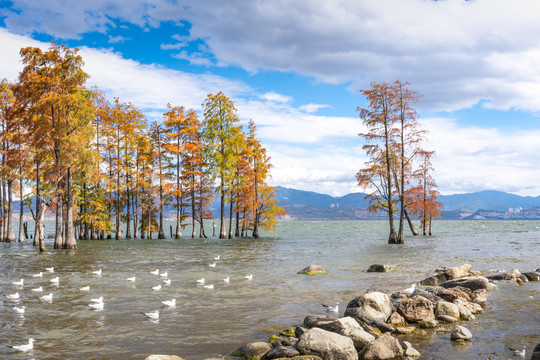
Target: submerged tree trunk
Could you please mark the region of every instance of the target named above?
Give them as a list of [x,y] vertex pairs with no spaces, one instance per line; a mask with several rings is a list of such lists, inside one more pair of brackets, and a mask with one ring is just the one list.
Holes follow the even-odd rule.
[[59,249],[63,247],[63,243],[64,243],[62,235],[62,222],[63,224],[61,213],[61,206],[62,200],[58,194],[56,202],[55,217],[55,234],[54,249]]
[[66,212],[65,242],[64,247],[68,249],[73,249],[77,248],[77,244],[76,239],[74,234],[73,217],[73,196],[72,175],[71,166],[67,170],[67,200],[65,212]]
[[37,242],[39,246],[40,252],[46,252],[45,246],[44,235],[44,218],[47,207],[46,203],[41,200],[37,203],[37,207],[35,227],[34,242],[38,241]]
[[[36,212],[34,217],[35,225],[33,244],[33,246],[38,246],[40,245],[38,237],[39,227],[38,222],[40,210],[42,203],[41,195],[40,190],[40,165],[39,161],[37,162],[36,163]],[[33,209],[30,209],[32,212],[33,213]]]
[[12,186],[13,180],[9,180],[7,181],[8,203],[7,219],[6,240],[8,242],[15,242],[16,240],[14,233],[13,226],[13,211],[12,190]]
[[24,243],[24,228],[23,224],[24,218],[24,212],[23,191],[23,185],[22,176],[19,182],[19,187],[20,191],[19,192],[20,205],[19,220],[19,229],[18,242],[22,243],[23,241]]
[[220,233],[219,238],[222,239],[226,238],[227,236],[225,222],[225,201],[224,180],[224,173],[222,169],[221,173],[221,177],[220,206]]
[[405,209],[404,214],[406,218],[410,229],[413,236],[417,236],[418,235],[418,231],[416,230],[412,221],[406,210]]
[[230,198],[231,196],[230,202],[229,221],[229,225],[228,238],[231,239],[233,238],[233,217],[234,219],[233,212],[233,190],[231,185],[231,191]]

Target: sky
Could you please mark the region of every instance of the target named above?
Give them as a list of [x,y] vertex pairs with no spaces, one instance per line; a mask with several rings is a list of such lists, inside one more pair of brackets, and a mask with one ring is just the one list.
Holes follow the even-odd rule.
[[360,90],[369,89],[372,82],[406,81],[424,97],[416,106],[421,126],[429,132],[423,148],[436,151],[434,176],[442,194],[465,193],[486,190],[498,190],[525,196],[540,196],[540,3],[536,0],[300,0],[151,0],[94,0],[90,1],[42,0],[0,0],[0,77],[14,82],[22,68],[19,49],[28,46],[48,47],[52,41],[79,48],[89,75],[88,85],[96,85],[110,98],[133,103],[151,120],[161,120],[168,104],[199,110],[207,94],[222,91],[235,103],[242,125],[252,119],[257,126],[259,138],[272,158],[273,169],[270,184],[339,196],[363,190],[356,185],[355,175],[366,159],[359,134],[365,130],[356,108],[367,106]]

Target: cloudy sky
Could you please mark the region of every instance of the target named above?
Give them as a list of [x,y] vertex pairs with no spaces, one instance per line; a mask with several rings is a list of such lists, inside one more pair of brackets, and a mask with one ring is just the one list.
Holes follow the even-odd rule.
[[355,108],[366,104],[358,90],[369,88],[371,82],[407,81],[425,98],[417,107],[423,127],[430,132],[425,147],[435,150],[436,179],[443,195],[493,189],[524,195],[540,196],[540,3],[536,0],[451,0],[441,1],[419,0],[243,0],[94,0],[90,1],[40,0],[0,1],[0,76],[14,82],[22,67],[18,53],[20,47],[37,46],[46,48],[51,40],[80,48],[90,80],[108,95],[136,105],[151,119],[160,119],[168,103],[198,109],[208,93],[222,91],[234,101],[243,124],[252,118],[258,126],[259,136],[271,155],[274,166],[271,184],[338,195],[360,190],[355,183],[355,174],[365,160],[360,137],[362,125]]

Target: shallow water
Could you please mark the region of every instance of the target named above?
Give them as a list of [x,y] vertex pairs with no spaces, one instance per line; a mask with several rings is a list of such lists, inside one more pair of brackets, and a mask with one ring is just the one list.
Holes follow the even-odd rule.
[[[35,337],[34,351],[18,354],[0,345],[0,358],[27,359],[91,358],[96,359],[143,359],[151,353],[175,354],[194,360],[223,355],[246,342],[265,341],[273,333],[264,331],[274,327],[300,324],[307,314],[325,314],[319,303],[339,301],[342,315],[348,301],[356,295],[367,290],[396,291],[424,278],[440,266],[457,266],[467,262],[480,271],[519,269],[526,272],[540,266],[540,222],[526,221],[490,222],[474,221],[440,221],[436,223],[433,237],[408,237],[404,246],[386,245],[387,223],[374,221],[353,222],[282,222],[275,233],[258,240],[246,239],[224,240],[215,239],[79,241],[77,251],[52,250],[40,255],[30,244],[0,244],[0,294],[19,292],[26,309],[24,316],[14,313],[5,297],[0,297],[0,337],[4,344],[23,344],[30,337]],[[466,345],[451,344],[448,333],[430,333],[422,339],[411,337],[413,344],[423,354],[422,359],[500,359],[512,358],[506,346],[520,347],[527,344],[527,359],[540,338],[540,284],[531,282],[520,287],[509,283],[499,283],[498,290],[492,291],[484,312],[474,321],[464,324],[473,332],[473,341]],[[379,274],[365,273],[372,263],[397,264],[398,271]],[[310,264],[320,265],[327,270],[327,274],[315,276],[296,275],[297,271]],[[162,281],[149,271],[157,268],[168,273],[172,283],[158,291],[151,290]],[[105,306],[103,311],[89,310],[89,299],[104,296]],[[140,312],[161,310],[159,322],[147,319]],[[51,266],[55,266],[56,274],[44,273],[43,279],[30,276]],[[176,308],[161,308],[161,300],[178,299]],[[54,292],[53,303],[41,303],[38,296]],[[202,276],[215,290],[208,290],[195,283]],[[218,253],[221,258],[214,269],[208,266]],[[55,276],[61,277],[59,286],[50,285],[49,280]],[[24,288],[10,284],[21,278],[25,279]],[[42,285],[44,294],[33,293],[30,289]],[[92,288],[89,293],[80,292],[79,288],[88,285]],[[90,273],[100,268],[104,273],[99,277]],[[134,284],[125,280],[130,276],[138,277]],[[253,274],[253,281],[243,279],[246,274]],[[230,285],[221,280],[229,275]]]

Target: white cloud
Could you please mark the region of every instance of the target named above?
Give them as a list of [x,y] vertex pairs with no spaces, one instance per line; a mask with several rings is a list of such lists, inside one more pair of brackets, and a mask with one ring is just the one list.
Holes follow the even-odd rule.
[[290,103],[293,99],[292,97],[277,93],[272,91],[273,92],[269,92],[259,95],[259,98],[268,101],[278,103]]
[[109,36],[109,43],[113,44],[116,43],[122,43],[129,39],[123,36],[119,35],[117,36]]
[[322,104],[317,104],[311,103],[309,104],[303,105],[299,107],[299,109],[308,113],[315,113],[320,109],[326,108],[330,108],[331,107],[330,105]]

